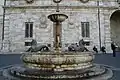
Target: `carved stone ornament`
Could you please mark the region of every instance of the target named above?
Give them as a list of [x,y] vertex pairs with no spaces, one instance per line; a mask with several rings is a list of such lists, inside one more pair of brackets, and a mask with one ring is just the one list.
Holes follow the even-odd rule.
[[74,22],[71,20],[68,22],[68,27],[71,29],[75,28]]
[[70,19],[68,23],[70,24],[68,25],[74,25],[74,23],[72,19]]
[[40,28],[47,28],[47,24],[40,24]]
[[90,0],[79,0],[83,3],[85,3],[89,1]]
[[34,2],[34,0],[25,0],[28,4],[29,2],[29,4]]
[[43,14],[40,18],[40,23],[45,24],[46,24],[47,20],[46,21],[46,16],[44,15]]
[[38,28],[46,28],[47,26],[47,20],[45,15],[43,13],[39,19],[40,21],[40,27]]

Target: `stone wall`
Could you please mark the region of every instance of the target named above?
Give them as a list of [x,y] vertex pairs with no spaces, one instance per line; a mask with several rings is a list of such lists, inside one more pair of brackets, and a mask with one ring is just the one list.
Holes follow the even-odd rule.
[[2,43],[2,33],[3,21],[3,8],[2,8],[4,4],[4,0],[1,0],[0,3],[0,49],[1,51]]
[[[68,46],[69,44],[78,42],[81,39],[83,39],[90,42],[90,46],[86,46],[90,49],[88,50],[92,50],[92,48],[95,44],[99,49],[100,42],[99,44],[99,28],[100,26],[101,41],[101,45],[106,47],[107,51],[110,51],[110,45],[111,41],[110,34],[110,21],[109,17],[113,10],[115,10],[118,8],[118,4],[113,0],[109,1],[110,2],[106,1],[100,0],[99,4],[99,8],[97,1],[90,0],[88,3],[81,3],[80,1],[74,0],[69,0],[69,2],[68,4],[68,0],[63,0],[60,4],[60,12],[63,13],[67,14],[69,17],[62,25],[62,45],[64,50],[67,44]],[[53,23],[49,20],[47,18],[48,15],[54,13],[56,8],[55,6],[56,4],[51,1],[53,0],[39,0],[33,1],[35,2],[31,4],[27,4],[24,0],[18,0],[20,1],[14,0],[8,0],[7,2],[7,6],[5,6],[6,10],[5,23],[5,38],[4,42],[6,46],[3,51],[24,51],[26,48],[24,44],[25,41],[31,40],[31,38],[25,38],[25,22],[27,22],[29,21],[34,23],[33,27],[34,25],[33,31],[34,29],[33,35],[33,39],[35,39],[37,40],[39,44],[49,44],[53,45]],[[90,38],[82,38],[81,33],[81,22],[90,22]],[[100,25],[99,27],[98,11],[98,7],[100,11]],[[45,18],[45,24],[42,24],[42,22]]]

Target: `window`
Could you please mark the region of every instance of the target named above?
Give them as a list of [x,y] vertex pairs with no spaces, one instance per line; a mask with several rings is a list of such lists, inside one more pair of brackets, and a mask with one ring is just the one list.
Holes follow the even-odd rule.
[[82,34],[82,37],[90,37],[90,33],[89,26],[89,22],[81,22],[81,24],[82,30],[81,28],[82,32],[81,30]]
[[25,42],[25,46],[31,46],[31,42]]
[[90,42],[84,42],[85,44],[85,46],[89,46],[90,44]]
[[25,22],[25,36],[26,38],[31,37],[33,37],[33,22]]
[[120,4],[120,0],[117,0],[117,3]]

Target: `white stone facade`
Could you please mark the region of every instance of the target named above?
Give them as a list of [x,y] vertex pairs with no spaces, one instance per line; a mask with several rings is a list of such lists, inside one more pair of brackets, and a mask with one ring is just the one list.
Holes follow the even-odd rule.
[[[99,50],[100,43],[100,39],[101,41],[101,46],[105,46],[107,51],[107,52],[111,52],[110,45],[111,41],[110,32],[110,18],[113,12],[117,10],[118,10],[119,5],[117,4],[116,0],[109,0],[103,1],[105,0],[99,0],[99,7],[98,5],[98,1],[96,0],[90,0],[86,3],[79,2],[81,1],[79,0],[63,0],[60,4],[60,12],[65,14],[68,15],[68,19],[63,22],[62,25],[62,48],[65,49],[65,46],[72,43],[76,43],[81,39],[83,39],[90,42],[90,44],[91,45],[87,46],[91,51],[93,47],[95,44],[98,48]],[[36,39],[39,44],[51,44],[53,47],[53,23],[46,17],[50,14],[55,13],[56,7],[55,8],[56,4],[51,0],[34,0],[34,2],[30,4],[26,3],[26,1],[24,0],[7,0],[6,5],[4,7],[6,11],[5,16],[4,37],[4,41],[3,41],[2,51],[24,51],[27,47],[25,46],[25,42],[34,39]],[[83,38],[81,32],[81,22],[89,22],[90,24],[90,37],[88,38]],[[33,22],[33,38],[25,38],[25,22]],[[42,22],[44,19],[45,23],[43,25]],[[100,19],[99,17],[100,15]]]

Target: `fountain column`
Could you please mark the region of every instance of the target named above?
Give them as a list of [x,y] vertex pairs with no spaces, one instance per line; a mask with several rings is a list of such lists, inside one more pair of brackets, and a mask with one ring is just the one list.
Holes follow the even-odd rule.
[[55,33],[53,33],[54,37],[54,41],[56,42],[54,42],[55,50],[59,50],[61,47],[61,36],[62,30],[61,32],[62,26],[60,25],[63,25],[59,22],[55,22],[57,23],[54,23],[54,28],[53,32]]
[[47,17],[53,22],[54,26],[53,31],[54,39],[54,43],[55,51],[58,51],[59,53],[61,46],[61,39],[62,27],[62,23],[66,18],[67,20],[68,16],[64,14],[56,13],[58,14],[52,14]]
[[62,30],[62,26],[61,26],[63,21],[68,18],[68,16],[64,14],[60,14],[59,11],[59,3],[63,0],[53,0],[56,4],[57,2],[57,7],[56,11],[57,13],[56,14],[52,14],[47,17],[53,22],[54,26],[53,30],[54,42],[55,51],[60,52],[58,51],[62,51],[60,50],[61,48],[61,38]]

